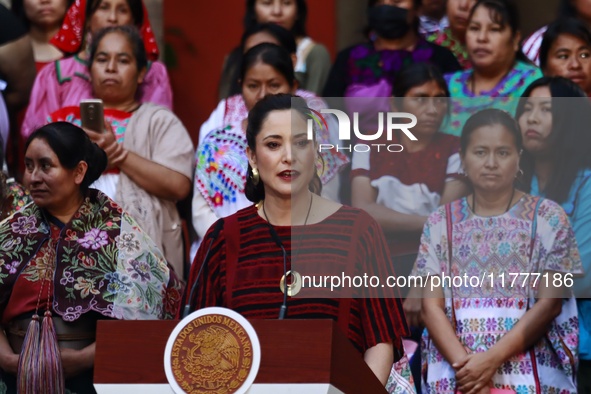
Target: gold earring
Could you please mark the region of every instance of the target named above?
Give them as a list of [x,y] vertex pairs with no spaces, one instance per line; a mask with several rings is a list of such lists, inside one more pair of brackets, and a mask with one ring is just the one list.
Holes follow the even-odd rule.
[[256,186],[259,184],[260,180],[260,176],[259,172],[257,168],[252,168],[252,180],[254,185]]
[[323,159],[318,155],[317,154],[314,164],[314,168],[317,174],[319,175],[324,173],[325,169],[325,163]]

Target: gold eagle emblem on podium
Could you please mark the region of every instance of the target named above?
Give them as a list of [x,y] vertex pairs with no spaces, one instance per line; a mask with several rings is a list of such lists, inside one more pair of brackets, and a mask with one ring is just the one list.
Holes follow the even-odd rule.
[[174,342],[172,356],[172,370],[178,383],[186,393],[221,394],[230,394],[242,385],[248,376],[252,363],[252,344],[244,328],[236,321],[226,316],[218,315],[207,315],[196,319],[179,334]]

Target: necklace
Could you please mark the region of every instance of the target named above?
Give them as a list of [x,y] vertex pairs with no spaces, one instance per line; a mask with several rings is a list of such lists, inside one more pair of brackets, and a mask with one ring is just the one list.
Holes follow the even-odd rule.
[[[302,282],[301,275],[296,271],[294,269],[287,271],[287,254],[272,225],[266,212],[265,205],[263,199],[262,206],[263,212],[268,224],[271,235],[275,234],[276,241],[283,251],[283,257],[284,275],[281,277],[279,286],[281,291],[284,293],[284,304],[282,308],[286,308],[287,296],[294,296],[298,294],[302,287]],[[306,226],[310,215],[314,194],[310,192],[310,201],[304,224]],[[292,283],[286,286],[287,277],[291,275],[292,279]],[[294,258],[297,257],[298,247]],[[289,261],[292,261],[291,256]],[[280,319],[282,315],[280,312]]]
[[[512,191],[512,193],[507,205],[506,210],[503,212],[506,213],[511,208],[511,204],[513,200],[515,193],[515,188],[513,188]],[[476,215],[475,192],[472,195],[472,206],[471,208],[473,213]]]

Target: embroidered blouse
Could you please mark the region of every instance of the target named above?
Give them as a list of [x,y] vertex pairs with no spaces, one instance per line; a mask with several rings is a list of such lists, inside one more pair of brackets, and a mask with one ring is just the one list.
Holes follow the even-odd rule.
[[499,83],[492,89],[476,96],[469,88],[469,81],[473,72],[472,70],[461,71],[451,74],[445,76],[450,92],[452,98],[451,103],[451,119],[450,124],[442,130],[449,134],[459,136],[465,123],[471,115],[481,110],[488,108],[496,108],[504,110],[514,115],[520,97],[530,83],[543,76],[541,70],[535,66],[520,61],[516,61],[515,65]]
[[[113,201],[97,190],[90,189],[81,206],[71,219],[59,232],[55,245],[55,262],[44,262],[43,246],[51,239],[51,227],[47,215],[32,202],[0,224],[0,313],[4,314],[20,275],[26,275],[28,281],[35,281],[35,276],[28,275],[33,260],[38,268],[40,262],[53,270],[52,310],[66,321],[74,321],[87,312],[94,311],[106,317],[118,319],[153,319],[174,318],[179,305],[182,285],[154,243],[139,227],[136,222]],[[30,312],[22,309],[21,313]]]

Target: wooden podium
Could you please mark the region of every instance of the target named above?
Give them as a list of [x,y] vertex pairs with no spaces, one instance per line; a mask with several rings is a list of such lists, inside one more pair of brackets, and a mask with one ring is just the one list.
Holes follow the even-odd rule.
[[[261,361],[260,368],[249,394],[278,393],[331,393],[385,393],[386,391],[355,348],[332,320],[249,320],[256,331],[261,345]],[[94,384],[98,394],[137,393],[147,394],[156,393],[174,393],[167,382],[164,367],[164,351],[168,338],[178,321],[112,321],[100,320],[97,325],[96,349],[94,375]]]

